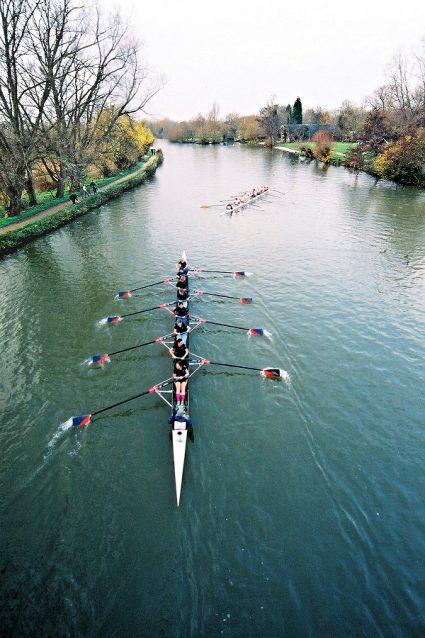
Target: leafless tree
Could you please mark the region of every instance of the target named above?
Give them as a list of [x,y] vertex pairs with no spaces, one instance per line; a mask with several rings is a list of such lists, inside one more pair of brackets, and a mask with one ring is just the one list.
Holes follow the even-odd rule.
[[[110,24],[104,24],[98,7],[81,7],[73,0],[39,0],[43,6],[39,22],[33,32],[34,53],[37,57],[38,66],[50,80],[51,89],[43,123],[45,138],[48,142],[50,153],[57,162],[46,162],[46,167],[57,182],[57,194],[62,197],[67,178],[71,178],[71,190],[78,188],[84,172],[99,150],[102,142],[111,132],[119,117],[142,111],[147,103],[161,88],[160,84],[150,84],[147,68],[140,64],[140,46],[129,34],[127,26],[121,23],[117,14]],[[108,118],[103,118],[104,110],[108,110]],[[34,102],[39,98],[35,92]]]
[[36,200],[32,182],[32,166],[34,162],[44,162],[46,168],[56,182],[58,196],[64,195],[66,180],[70,177],[72,189],[77,187],[89,163],[93,160],[120,117],[141,111],[162,86],[161,81],[151,80],[147,68],[141,63],[140,46],[116,14],[110,23],[105,23],[98,8],[75,0],[0,0],[0,187],[11,213],[16,213],[23,208],[22,195],[24,188],[29,192],[31,204]]
[[28,70],[32,64],[32,60],[28,45],[28,33],[39,4],[38,0],[0,0],[0,182],[0,186],[10,214],[16,214],[23,208],[22,197],[23,189],[27,189],[31,203],[35,203],[35,194],[32,183],[31,164],[38,136],[43,111],[49,92],[48,79],[44,78],[38,86],[39,99],[36,109],[28,97],[28,89],[32,88]]

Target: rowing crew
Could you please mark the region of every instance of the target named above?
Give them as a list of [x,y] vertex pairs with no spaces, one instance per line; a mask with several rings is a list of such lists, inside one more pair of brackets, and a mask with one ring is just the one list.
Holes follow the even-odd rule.
[[257,188],[253,188],[251,191],[247,191],[240,196],[235,198],[232,202],[229,202],[226,206],[226,210],[231,211],[243,204],[249,203],[251,200],[268,191],[268,186],[264,185]]
[[173,332],[175,338],[173,347],[169,350],[174,362],[173,377],[176,401],[176,409],[184,408],[186,397],[186,388],[190,374],[189,369],[189,350],[186,345],[188,333],[191,327],[187,324],[189,315],[188,306],[188,266],[186,260],[181,258],[176,266],[177,271],[176,298],[177,302],[173,313],[175,316],[175,324]]

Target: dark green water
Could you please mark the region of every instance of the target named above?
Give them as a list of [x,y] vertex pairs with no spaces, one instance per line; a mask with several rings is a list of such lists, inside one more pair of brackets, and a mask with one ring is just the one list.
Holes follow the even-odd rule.
[[[324,170],[266,150],[235,147],[205,148],[163,145],[166,160],[150,183],[0,262],[1,414],[0,524],[1,572],[1,636],[162,637],[419,637],[425,634],[424,382],[425,266],[425,194],[335,168]],[[83,430],[65,430],[59,425],[72,415],[88,413],[144,390],[170,375],[170,359],[161,345],[127,353],[100,371],[81,364],[91,354],[116,350],[167,333],[170,325],[169,314],[163,310],[102,328],[97,322],[104,316],[151,306],[172,299],[171,288],[154,288],[126,302],[113,302],[115,290],[156,280],[170,273],[184,247],[192,265],[225,270],[241,269],[255,272],[249,280],[211,278],[199,285],[208,291],[255,298],[252,306],[203,298],[196,302],[199,316],[231,324],[264,327],[274,333],[272,342],[212,326],[193,333],[191,348],[208,358],[259,367],[278,366],[291,373],[289,386],[240,371],[205,370],[193,379],[190,401],[196,441],[189,446],[180,508],[176,508],[166,406],[156,397],[144,398],[107,413]],[[199,206],[260,183],[267,183],[287,194],[230,218]]]

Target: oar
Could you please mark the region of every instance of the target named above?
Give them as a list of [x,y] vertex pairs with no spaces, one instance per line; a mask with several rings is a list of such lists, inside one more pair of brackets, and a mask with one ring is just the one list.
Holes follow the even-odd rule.
[[242,298],[222,294],[214,293],[209,293],[202,290],[196,290],[195,293],[197,295],[201,295],[214,296],[224,298],[239,300],[242,304],[251,304],[253,300],[253,298],[252,297]]
[[108,316],[100,321],[100,324],[104,325],[105,324],[114,324],[120,322],[123,318],[148,312],[152,311],[156,309],[163,309],[175,304],[174,300],[173,302],[162,304],[158,306],[153,307],[121,315]]
[[250,335],[255,336],[263,336],[271,338],[272,334],[266,330],[262,328],[249,328],[222,323],[217,322],[203,319],[199,319],[199,323],[202,324],[208,323],[214,325],[227,327],[240,330],[245,331]]
[[275,191],[281,194],[281,195],[285,195],[287,193],[283,192],[282,192],[277,189],[273,188],[274,189],[269,189]]
[[157,338],[153,340],[132,346],[116,351],[112,352],[108,354],[97,354],[90,357],[87,361],[88,364],[96,363],[101,364],[110,362],[110,357],[114,356],[118,354],[147,346],[156,343],[162,342],[168,338],[170,338],[174,335],[172,333]]
[[115,299],[121,299],[128,298],[132,296],[131,293],[137,291],[148,288],[165,283],[172,281],[172,278],[165,278],[160,281],[149,284],[139,287],[134,288],[132,289],[120,291],[116,294]]
[[71,426],[78,427],[82,427],[90,423],[93,419],[93,417],[138,398],[145,396],[149,394],[153,394],[164,387],[173,383],[173,379],[167,379],[167,380],[153,387],[148,390],[133,396],[127,399],[118,402],[96,411],[90,414],[72,417],[66,421],[66,424]]
[[200,205],[200,208],[205,208],[218,207],[222,207],[222,204],[213,204],[211,205],[207,204],[204,204]]
[[190,269],[189,268],[190,272],[194,272],[199,273],[199,272],[204,273],[228,274],[230,274],[234,276],[235,277],[243,277],[247,276],[248,277],[252,275],[252,273],[244,271],[230,271],[212,270],[208,270],[201,268],[193,268],[195,269]]
[[262,369],[260,368],[246,366],[231,364],[224,363],[212,361],[204,359],[200,362],[205,365],[216,365],[226,367],[257,371],[261,372],[262,375],[268,378],[278,378],[287,379],[290,375],[284,370],[270,367]]

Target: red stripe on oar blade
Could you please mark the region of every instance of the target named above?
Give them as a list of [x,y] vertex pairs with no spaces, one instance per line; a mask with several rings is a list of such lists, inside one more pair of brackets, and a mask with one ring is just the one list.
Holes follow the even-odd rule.
[[286,380],[290,379],[289,378],[289,374],[285,370],[274,368],[266,368],[262,370],[262,375],[267,378],[271,378],[275,379],[280,378]]
[[247,304],[251,304],[253,300],[254,299],[250,297],[248,298],[242,298],[240,299],[241,303],[247,305]]
[[107,323],[113,324],[117,323],[121,321],[121,317],[119,316],[108,316],[107,319]]
[[74,417],[72,417],[72,425],[75,427],[82,427],[90,423],[91,419],[91,415],[89,414],[90,415],[85,415]]
[[125,290],[123,291],[119,291],[116,296],[116,298],[121,299],[130,298],[132,295],[130,291],[129,290]]
[[266,368],[265,370],[264,368],[262,372],[263,376],[264,376],[268,378],[280,378],[280,370],[275,368]]

